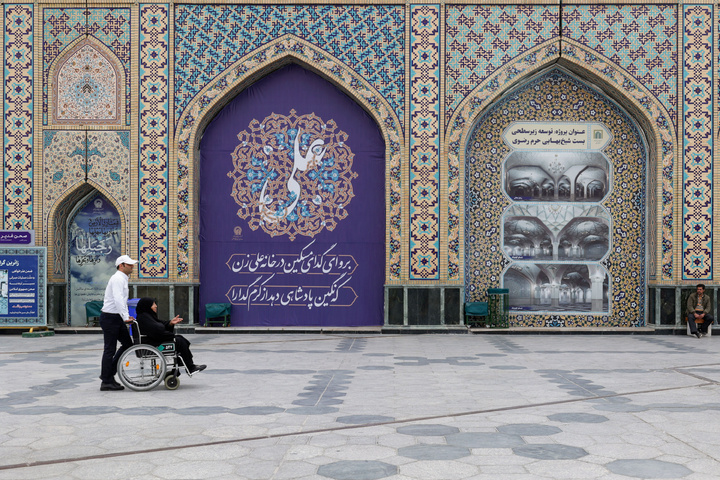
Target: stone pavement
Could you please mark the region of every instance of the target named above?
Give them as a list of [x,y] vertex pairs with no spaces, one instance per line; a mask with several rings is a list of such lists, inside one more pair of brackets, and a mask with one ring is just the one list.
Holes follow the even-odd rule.
[[182,375],[179,390],[100,392],[98,379],[102,342],[100,335],[61,335],[40,338],[0,335],[0,479],[386,479],[604,479],[659,478],[720,479],[720,360],[717,337],[642,335],[393,335],[307,334],[203,335],[189,335],[197,361],[209,364],[208,370],[191,378]]

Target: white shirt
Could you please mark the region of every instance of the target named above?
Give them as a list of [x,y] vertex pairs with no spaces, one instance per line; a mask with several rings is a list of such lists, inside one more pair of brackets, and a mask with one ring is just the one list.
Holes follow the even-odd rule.
[[126,323],[129,318],[129,313],[127,303],[129,295],[128,276],[119,270],[110,278],[105,291],[102,312],[114,314],[119,314]]

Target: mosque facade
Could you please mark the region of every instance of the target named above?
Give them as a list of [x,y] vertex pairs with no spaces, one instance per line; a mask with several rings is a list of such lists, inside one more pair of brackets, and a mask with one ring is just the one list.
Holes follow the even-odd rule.
[[487,301],[487,289],[508,288],[511,327],[673,328],[680,325],[686,295],[702,282],[715,300],[720,256],[714,256],[715,130],[718,100],[719,20],[714,3],[390,3],[246,3],[52,2],[3,3],[3,231],[34,231],[35,244],[46,247],[48,324],[86,325],[85,302],[99,299],[120,253],[138,259],[130,296],[156,296],[162,312],[203,323],[207,303],[231,303],[231,325],[241,327],[462,327],[464,302]]

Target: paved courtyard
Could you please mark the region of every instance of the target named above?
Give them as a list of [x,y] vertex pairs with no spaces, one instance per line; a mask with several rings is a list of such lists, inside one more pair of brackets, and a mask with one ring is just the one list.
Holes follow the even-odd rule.
[[102,344],[101,335],[60,335],[37,338],[0,335],[0,479],[397,479],[604,479],[659,478],[720,479],[720,338],[652,335],[412,335],[286,334],[206,335],[188,335],[197,360],[209,368],[192,378],[182,375],[179,390],[100,392],[98,375]]

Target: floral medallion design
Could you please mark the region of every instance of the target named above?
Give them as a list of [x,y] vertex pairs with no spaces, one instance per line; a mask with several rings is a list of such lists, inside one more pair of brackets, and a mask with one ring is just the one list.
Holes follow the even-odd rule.
[[86,44],[78,48],[59,69],[57,81],[58,89],[57,107],[54,116],[56,122],[83,120],[110,122],[119,123],[118,108],[118,81],[116,72],[110,62],[96,49],[92,45]]
[[347,143],[348,135],[339,129],[333,120],[326,121],[312,114],[298,116],[292,109],[289,116],[273,114],[260,121],[253,119],[247,129],[238,134],[239,143],[232,155],[234,170],[227,175],[234,180],[232,195],[239,207],[238,216],[248,221],[249,227],[253,230],[260,228],[273,237],[287,235],[292,242],[297,235],[313,237],[325,229],[332,232],[339,221],[347,217],[347,206],[354,196],[352,181],[358,174],[352,171],[353,154]]

